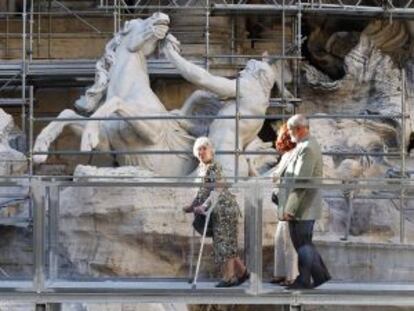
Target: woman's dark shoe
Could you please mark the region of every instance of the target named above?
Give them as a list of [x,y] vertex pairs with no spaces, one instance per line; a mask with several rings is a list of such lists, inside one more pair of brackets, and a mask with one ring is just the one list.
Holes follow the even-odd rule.
[[222,280],[214,286],[217,288],[221,288],[237,286],[238,284],[238,280],[237,278],[233,278],[233,279],[226,281],[227,280]]
[[294,280],[287,280],[287,279],[279,283],[281,286],[288,286],[292,284],[293,284]]
[[284,277],[273,277],[270,282],[272,284],[281,284],[286,281],[286,278]]
[[187,206],[182,209],[184,213],[192,213],[193,212],[193,208],[190,204],[190,206]]
[[241,285],[242,284],[250,278],[250,274],[247,269],[246,269],[244,273],[241,277],[237,279],[237,286]]

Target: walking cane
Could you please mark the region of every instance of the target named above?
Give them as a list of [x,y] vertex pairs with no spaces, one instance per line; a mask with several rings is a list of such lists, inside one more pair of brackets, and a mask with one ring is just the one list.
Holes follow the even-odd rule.
[[193,281],[193,277],[194,261],[193,263],[194,255],[194,246],[195,234],[195,230],[193,227],[192,232],[192,234],[190,248],[190,255],[189,262],[190,260],[189,267],[189,276],[188,283],[192,283]]
[[194,277],[192,284],[192,288],[193,290],[196,289],[197,285],[197,280],[201,263],[202,254],[204,246],[206,235],[208,224],[209,223],[211,214],[215,206],[215,204],[212,204],[211,208],[207,211],[205,224],[204,227],[201,244],[198,257],[195,274]]

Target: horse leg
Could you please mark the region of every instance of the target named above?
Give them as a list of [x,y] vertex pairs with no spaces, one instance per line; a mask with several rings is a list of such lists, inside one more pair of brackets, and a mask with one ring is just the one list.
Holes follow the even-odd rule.
[[[33,151],[34,153],[39,152],[47,152],[50,146],[57,138],[62,132],[65,127],[69,126],[72,131],[80,137],[82,133],[85,126],[85,122],[79,121],[53,121],[44,128],[37,137],[34,144]],[[84,117],[69,109],[65,109],[58,115],[57,119],[68,118],[84,119]],[[47,154],[37,154],[33,156],[33,161],[36,163],[42,163],[46,161],[48,156]]]
[[[135,117],[140,115],[154,113],[152,112],[147,112],[137,109],[136,105],[132,106],[127,104],[121,99],[118,97],[113,97],[99,108],[91,117],[102,118],[109,117],[111,114],[116,113],[123,117]],[[128,120],[127,122],[132,126],[140,138],[152,144],[159,142],[164,126],[163,122],[169,122],[165,120]],[[89,151],[96,147],[99,143],[100,123],[102,121],[90,121],[87,125],[82,135],[81,146],[81,151]]]

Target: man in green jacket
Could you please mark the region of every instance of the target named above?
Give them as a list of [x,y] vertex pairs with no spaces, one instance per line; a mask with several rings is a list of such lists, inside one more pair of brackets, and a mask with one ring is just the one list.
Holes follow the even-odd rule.
[[297,142],[297,156],[288,165],[283,175],[286,187],[286,202],[279,207],[282,209],[279,213],[282,219],[289,222],[289,230],[293,244],[298,254],[299,264],[299,274],[294,283],[287,287],[290,289],[303,289],[316,287],[328,281],[331,277],[320,255],[312,242],[313,229],[315,220],[321,217],[322,201],[320,191],[317,187],[313,188],[300,188],[295,186],[295,182],[311,184],[318,183],[323,175],[323,165],[321,149],[317,141],[309,134],[309,124],[307,119],[302,115],[297,114],[291,117],[288,121],[288,127],[292,142]]

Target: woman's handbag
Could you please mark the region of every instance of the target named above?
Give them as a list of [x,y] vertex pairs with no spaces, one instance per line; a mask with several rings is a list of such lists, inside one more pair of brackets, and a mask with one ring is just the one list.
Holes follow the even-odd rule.
[[207,223],[206,237],[212,237],[213,235],[213,227],[211,219],[211,217],[207,217],[207,215],[203,214],[196,214],[195,213],[194,218],[192,225],[195,230],[201,235],[203,235],[204,232],[204,228],[206,224],[207,218],[209,218],[208,225]]
[[271,199],[274,204],[278,206],[279,206],[279,199],[277,194],[274,190],[272,193]]

